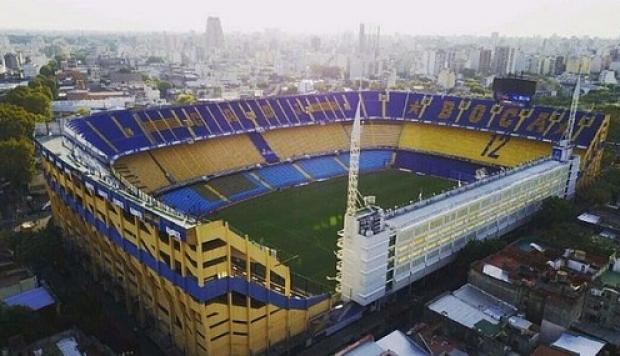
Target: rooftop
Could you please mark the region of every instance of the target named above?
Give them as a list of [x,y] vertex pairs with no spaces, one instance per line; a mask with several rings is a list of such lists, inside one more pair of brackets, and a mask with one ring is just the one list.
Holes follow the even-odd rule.
[[595,356],[602,350],[605,345],[604,342],[592,339],[583,335],[564,332],[551,346],[577,354],[581,356]]
[[23,306],[29,308],[33,310],[38,310],[46,307],[55,303],[54,299],[48,290],[44,287],[38,287],[4,299],[3,302],[10,306],[17,306],[15,305]]
[[429,309],[470,329],[474,329],[482,333],[489,335],[495,335],[498,330],[499,325],[502,318],[508,318],[517,314],[517,309],[513,306],[489,294],[470,284],[466,284],[450,294],[446,294],[436,299],[427,305]]

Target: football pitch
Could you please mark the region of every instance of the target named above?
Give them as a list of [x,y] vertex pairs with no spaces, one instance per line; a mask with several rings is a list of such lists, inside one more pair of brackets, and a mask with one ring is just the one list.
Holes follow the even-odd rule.
[[[335,276],[337,230],[342,229],[347,190],[347,176],[320,182],[315,182],[308,185],[286,189],[243,202],[224,209],[214,215],[213,219],[221,218],[229,222],[236,229],[250,236],[252,240],[278,250],[280,260],[290,267],[292,271],[318,283],[333,287],[336,283],[326,278]],[[424,198],[455,186],[455,182],[442,178],[430,176],[422,176],[397,170],[387,170],[378,172],[363,174],[360,178],[359,189],[362,195],[375,195],[377,204],[384,208],[402,205],[412,200],[418,200],[421,192]]]

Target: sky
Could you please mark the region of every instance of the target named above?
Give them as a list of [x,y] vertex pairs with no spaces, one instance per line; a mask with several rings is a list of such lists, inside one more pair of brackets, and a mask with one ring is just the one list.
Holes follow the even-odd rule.
[[205,30],[207,16],[220,16],[224,32],[244,32],[261,31],[266,28],[277,28],[286,32],[319,34],[357,31],[360,22],[380,25],[382,33],[396,33],[416,35],[488,35],[495,31],[507,36],[522,36],[541,35],[619,37],[620,33],[620,0],[391,0],[225,0],[0,0],[0,29],[20,29],[50,31],[55,30],[118,31],[201,32]]

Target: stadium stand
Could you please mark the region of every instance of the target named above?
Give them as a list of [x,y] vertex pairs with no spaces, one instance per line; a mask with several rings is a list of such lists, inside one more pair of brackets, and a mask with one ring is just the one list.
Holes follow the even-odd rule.
[[275,188],[282,188],[302,183],[307,181],[303,174],[302,174],[289,163],[284,163],[277,165],[263,168],[257,171],[257,174]]
[[498,165],[513,166],[525,161],[536,159],[551,153],[551,146],[539,141],[531,141],[516,137],[494,134],[494,133],[431,125],[419,123],[405,123],[403,129],[399,146],[404,149],[411,149],[420,151],[461,157],[466,159]]
[[191,187],[185,187],[164,194],[161,198],[165,203],[178,209],[194,215],[199,216],[214,210],[219,207],[225,204],[225,202],[221,200],[209,200],[203,195],[199,193]]
[[257,149],[262,155],[265,159],[267,163],[274,163],[279,161],[278,157],[273,151],[269,145],[261,134],[257,132],[250,132],[248,135]]
[[[109,159],[161,144],[171,144],[193,139],[217,136],[262,128],[268,137],[271,129],[307,123],[323,124],[341,120],[353,120],[353,108],[358,102],[358,92],[344,92],[340,93],[318,94],[191,105],[179,107],[130,111],[113,111],[70,120],[66,126],[98,149]],[[362,114],[368,120],[401,120],[488,131],[502,135],[508,133],[532,141],[553,141],[559,139],[564,130],[568,115],[568,108],[541,107],[537,106],[529,108],[505,104],[499,105],[492,100],[405,92],[362,91]],[[582,149],[589,148],[605,121],[604,114],[579,111],[574,130],[575,144]],[[282,157],[290,156],[285,148],[271,147]],[[341,137],[335,130],[336,135],[332,145],[338,147]],[[302,147],[302,152],[316,152],[314,147]],[[277,137],[270,137],[275,141],[279,141]]]
[[143,190],[147,192],[151,192],[170,184],[170,180],[166,177],[165,173],[149,153],[145,151],[145,154],[125,156],[120,158],[114,165],[116,171],[131,183]]
[[[398,147],[400,137],[402,129],[402,124],[379,123],[371,120],[366,120],[362,125],[361,147],[364,148],[391,147]],[[346,124],[344,126],[348,137],[350,137],[351,129],[352,125]]]
[[491,174],[497,172],[500,168],[482,165],[453,158],[431,155],[419,152],[405,151],[397,151],[394,166],[396,168],[405,169],[430,175],[448,178],[460,181],[471,182],[476,181],[476,171],[484,167],[486,174]]
[[[392,150],[370,150],[366,151],[362,151],[360,154],[360,171],[364,172],[383,169],[389,167],[391,164],[393,152]],[[338,159],[348,168],[350,157],[349,153],[339,154]]]
[[337,162],[333,156],[325,156],[317,158],[299,161],[297,162],[303,169],[306,172],[316,179],[321,179],[339,175],[347,173],[346,172],[345,168]]
[[231,201],[237,201],[267,191],[268,189],[258,181],[250,175],[246,173],[235,174],[216,178],[208,182],[207,185],[217,192]]
[[347,149],[349,144],[349,139],[341,124],[329,124],[327,125],[322,125],[298,127],[267,131],[263,135],[268,143],[279,157],[297,157],[305,155],[343,150]]
[[[151,151],[155,158],[167,172],[173,176],[178,182],[204,175],[208,175],[229,170],[242,168],[264,162],[263,158],[247,135],[236,135],[200,141],[193,144],[175,145]],[[138,153],[142,155],[146,153]]]

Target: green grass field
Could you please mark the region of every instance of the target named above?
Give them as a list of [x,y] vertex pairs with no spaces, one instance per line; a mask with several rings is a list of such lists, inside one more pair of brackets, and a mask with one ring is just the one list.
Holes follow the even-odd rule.
[[[233,227],[248,235],[254,240],[281,251],[279,257],[296,272],[316,282],[331,286],[335,283],[326,280],[326,276],[335,276],[335,256],[337,233],[342,227],[346,200],[347,177],[339,177],[328,181],[314,183],[301,187],[288,189],[246,201],[224,209],[215,215],[212,219],[221,218],[229,222]],[[360,192],[364,195],[375,195],[377,204],[383,207],[390,207],[418,199],[420,192],[426,197],[454,186],[454,182],[441,178],[429,176],[421,176],[396,170],[389,170],[362,175],[360,179]]]

